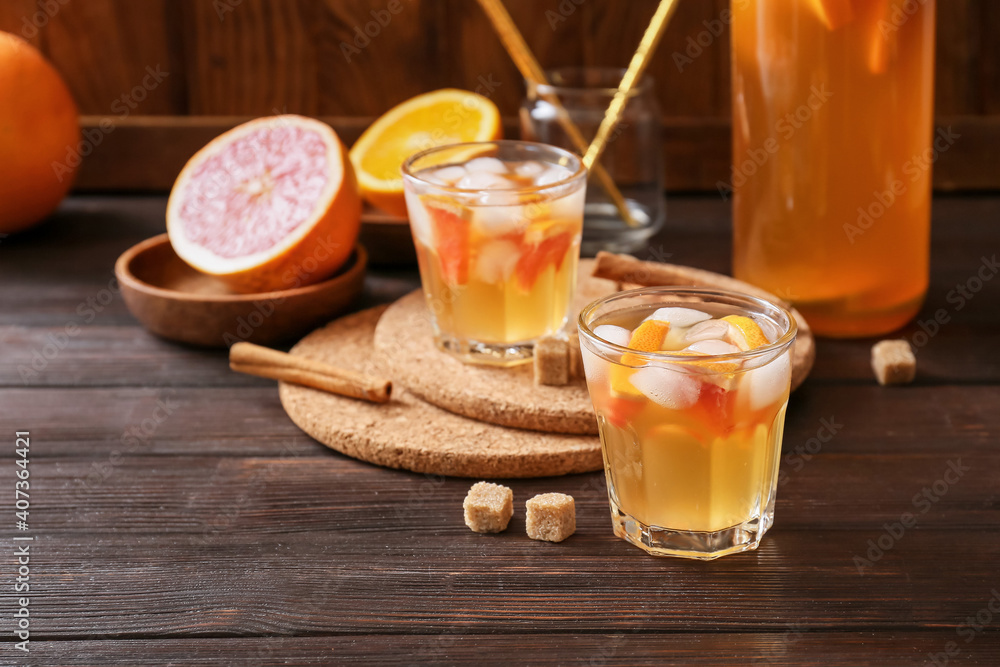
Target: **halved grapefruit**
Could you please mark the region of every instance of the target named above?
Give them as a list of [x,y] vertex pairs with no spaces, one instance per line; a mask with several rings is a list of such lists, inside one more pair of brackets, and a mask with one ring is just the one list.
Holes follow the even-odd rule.
[[403,186],[401,168],[406,159],[417,152],[437,146],[456,143],[497,140],[501,138],[502,128],[500,113],[495,104],[485,97],[472,92],[456,89],[443,89],[419,95],[396,106],[379,118],[364,132],[351,149],[350,156],[357,173],[362,196],[371,204],[399,217],[407,217]]
[[361,204],[355,176],[343,144],[329,125],[302,116],[286,115],[255,119],[219,136],[192,157],[175,182],[167,207],[167,229],[173,249],[185,262],[203,273],[217,276],[239,292],[262,292],[288,289],[318,282],[335,273],[352,254],[360,227]]

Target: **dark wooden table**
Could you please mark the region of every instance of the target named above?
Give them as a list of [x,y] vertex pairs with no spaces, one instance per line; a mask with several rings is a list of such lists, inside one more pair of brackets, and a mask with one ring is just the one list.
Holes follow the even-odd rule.
[[[301,433],[282,412],[275,383],[232,374],[224,353],[181,347],[149,335],[129,316],[112,279],[113,260],[129,245],[163,230],[163,197],[78,197],[68,201],[55,219],[32,232],[0,239],[0,419],[7,448],[0,475],[9,513],[3,523],[3,664],[285,664],[461,662],[628,664],[850,664],[855,665],[1000,664],[1000,278],[996,278],[1000,239],[1000,196],[940,197],[935,202],[933,282],[921,319],[931,334],[914,324],[904,332],[918,347],[919,378],[912,387],[877,387],[868,364],[871,341],[819,341],[816,369],[789,406],[775,526],[756,552],[707,563],[649,557],[612,536],[603,479],[599,474],[510,482],[521,510],[507,534],[475,535],[463,525],[461,503],[470,482],[378,468],[332,452]],[[719,271],[728,268],[728,208],[716,198],[673,197],[670,226],[651,246],[650,255]],[[578,500],[578,534],[562,544],[535,543],[523,535],[523,499],[545,490],[570,493]],[[15,529],[15,431],[30,431],[30,518],[27,532]],[[418,285],[413,271],[372,271],[365,303],[393,299]],[[13,632],[20,596],[30,597],[30,654],[17,650]],[[30,543],[30,593],[15,593],[16,549]],[[948,322],[926,325],[940,308]]]

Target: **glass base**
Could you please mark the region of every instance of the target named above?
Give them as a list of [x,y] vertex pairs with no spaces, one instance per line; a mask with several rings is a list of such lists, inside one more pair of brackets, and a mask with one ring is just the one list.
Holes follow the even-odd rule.
[[611,510],[614,534],[654,556],[670,556],[702,560],[711,560],[731,554],[757,549],[763,536],[773,523],[773,514],[767,514],[739,525],[713,532],[685,531],[646,525],[620,509],[611,499]]
[[589,201],[585,204],[584,215],[584,226],[580,253],[585,256],[594,256],[599,251],[622,253],[631,253],[645,248],[649,238],[662,228],[665,220],[665,211],[662,205],[654,209],[640,203],[633,199],[626,199],[626,205],[634,220],[638,223],[636,227],[630,227],[624,222],[615,206],[611,202]]
[[925,295],[922,293],[918,296],[879,310],[862,310],[847,307],[837,308],[838,304],[793,303],[806,319],[816,335],[833,338],[856,338],[883,335],[900,329],[915,318],[923,305]]
[[531,362],[533,357],[534,340],[510,344],[496,344],[470,340],[459,339],[445,335],[439,335],[434,338],[437,346],[442,350],[458,358],[465,363],[496,366],[501,367],[509,367]]

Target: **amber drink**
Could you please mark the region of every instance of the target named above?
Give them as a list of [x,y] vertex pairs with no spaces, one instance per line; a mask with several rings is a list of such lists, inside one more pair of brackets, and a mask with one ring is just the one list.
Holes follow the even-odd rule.
[[508,366],[530,360],[535,340],[558,331],[566,322],[576,282],[584,204],[586,172],[578,158],[565,150],[530,142],[504,141],[445,146],[414,155],[403,167],[406,201],[424,289],[439,346],[467,361]]
[[734,275],[794,303],[817,333],[832,336],[869,336],[901,327],[918,312],[928,285],[932,162],[956,140],[948,131],[933,135],[934,44],[935,0],[734,0],[732,23],[733,172],[730,184],[734,198]]
[[581,313],[579,325],[587,382],[598,420],[615,534],[652,554],[707,559],[756,548],[773,521],[782,433],[791,375],[790,349],[797,329],[789,311],[761,299],[729,292],[688,288],[645,288],[616,294],[593,303]]

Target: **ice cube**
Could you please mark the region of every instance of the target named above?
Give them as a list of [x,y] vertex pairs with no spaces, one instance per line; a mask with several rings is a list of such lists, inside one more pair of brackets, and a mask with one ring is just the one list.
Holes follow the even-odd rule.
[[588,383],[598,385],[607,383],[609,374],[609,362],[605,360],[590,349],[586,343],[582,343],[581,350],[585,375]]
[[534,181],[534,185],[539,186],[551,185],[567,179],[571,176],[572,172],[567,168],[557,165],[547,165],[544,170],[535,176]]
[[672,328],[685,328],[706,320],[711,319],[710,315],[701,311],[693,309],[681,307],[667,307],[658,309],[644,320],[655,320],[669,322]]
[[774,321],[767,317],[755,315],[751,317],[758,325],[764,335],[771,344],[780,338],[781,332],[779,326]]
[[701,382],[683,371],[657,366],[647,366],[637,370],[631,375],[630,380],[633,386],[649,399],[661,406],[670,409],[678,410],[688,408],[696,402],[700,392]]
[[790,354],[786,352],[770,363],[746,372],[741,382],[741,396],[742,400],[748,401],[750,409],[757,410],[772,404],[784,395],[789,389],[791,371]]
[[707,355],[723,355],[740,353],[740,349],[736,346],[721,340],[709,339],[696,342],[688,346],[684,351]]
[[471,160],[465,163],[465,168],[468,172],[475,173],[483,173],[504,174],[508,173],[507,166],[499,159],[492,157],[479,157]]
[[689,343],[707,340],[722,340],[728,335],[730,325],[723,320],[709,319],[695,324],[688,329],[683,339]]
[[458,165],[450,165],[452,166],[443,167],[432,172],[433,177],[442,184],[449,185],[453,185],[462,179],[467,173],[465,167]]
[[[473,207],[474,224],[479,226],[485,234],[492,236],[499,236],[519,230],[527,223],[526,214],[523,206],[517,205],[487,205]],[[510,193],[487,193],[480,196],[480,201],[510,201]],[[502,199],[505,194],[509,198],[506,200]],[[512,201],[518,201],[515,196]]]
[[585,187],[582,187],[571,194],[554,199],[549,204],[552,218],[558,218],[574,220],[580,220],[583,213],[586,193]]
[[475,274],[482,281],[489,284],[495,284],[509,279],[513,272],[520,257],[520,248],[514,242],[507,240],[495,240],[483,244],[479,250],[475,262]]
[[433,246],[433,226],[429,215],[422,203],[420,197],[410,190],[406,190],[405,194],[408,216],[412,232],[417,241],[426,246]]
[[526,178],[533,178],[543,172],[546,167],[542,163],[535,161],[526,161],[517,165],[514,170],[517,175]]
[[504,177],[494,173],[482,171],[476,172],[468,173],[459,180],[455,187],[468,190],[507,189],[516,188],[516,184]]
[[601,325],[593,329],[593,333],[599,338],[620,346],[627,347],[631,337],[631,332],[627,329],[614,325]]

